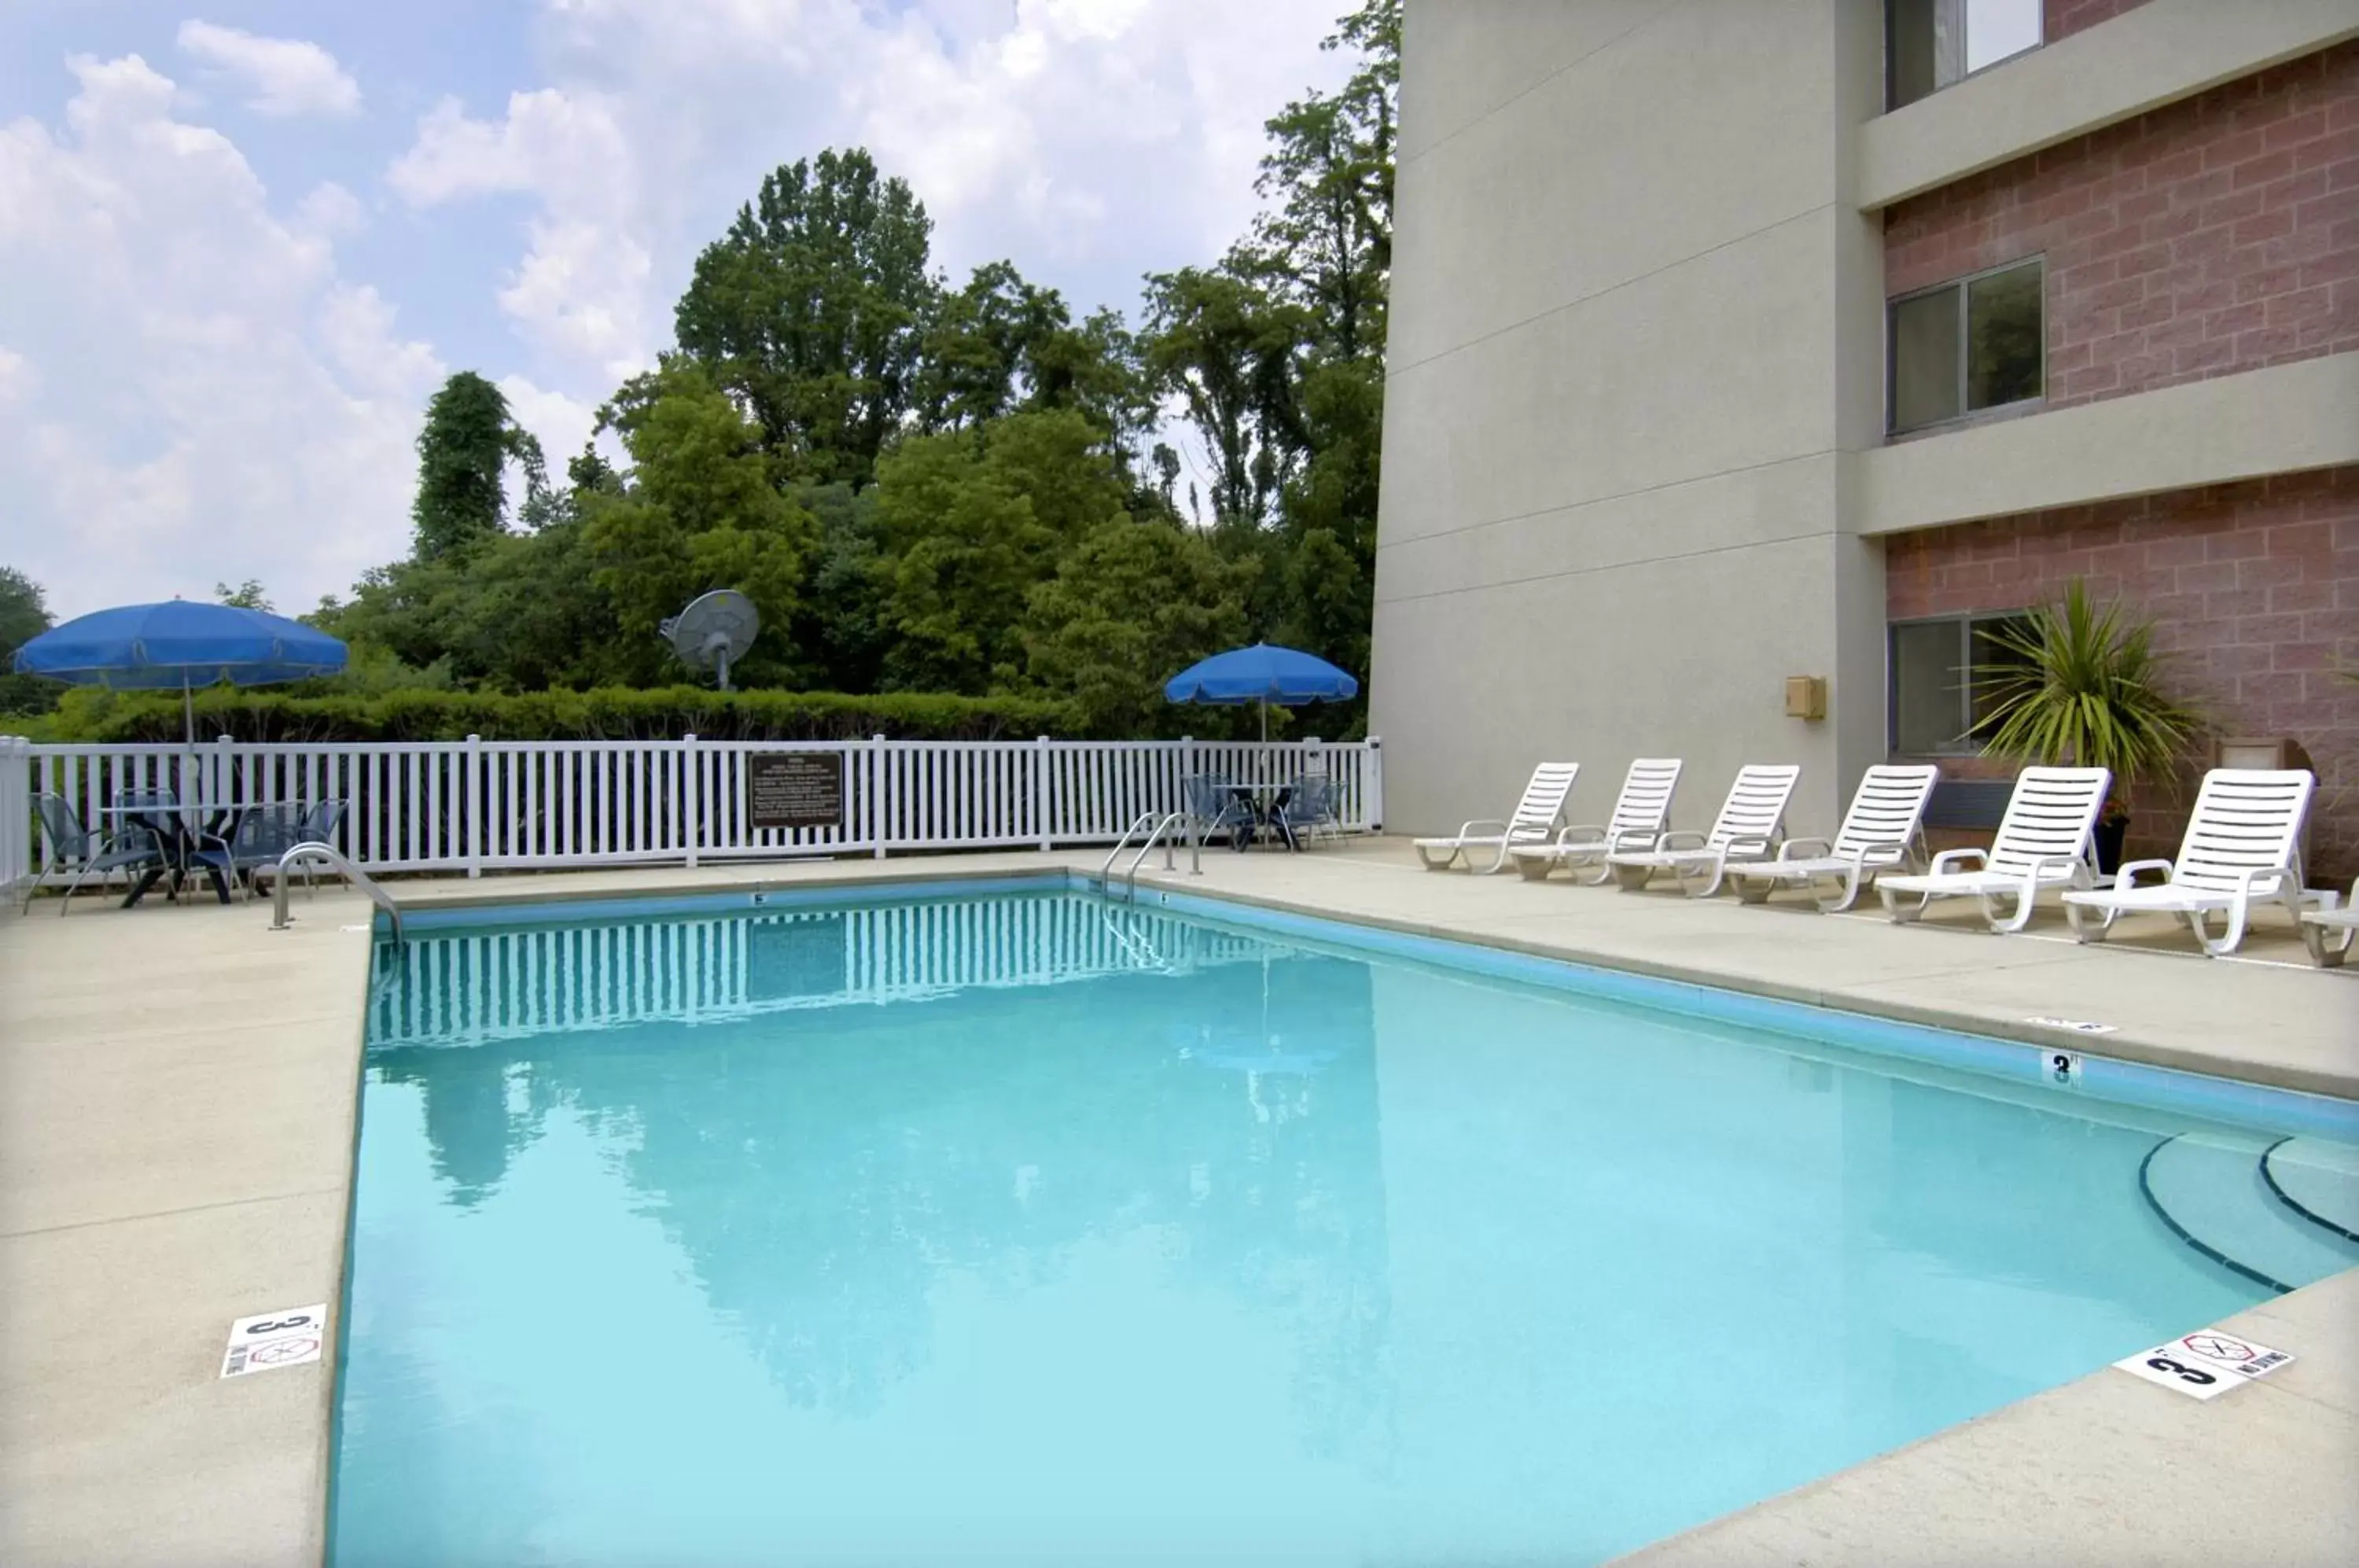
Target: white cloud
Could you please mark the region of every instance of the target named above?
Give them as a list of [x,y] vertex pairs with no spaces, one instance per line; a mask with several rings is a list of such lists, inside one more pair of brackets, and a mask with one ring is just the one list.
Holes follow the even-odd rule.
[[362,101],[359,86],[327,50],[309,41],[264,37],[192,18],[181,24],[177,39],[179,49],[203,65],[236,80],[246,93],[245,105],[261,114],[277,116],[321,115],[348,116],[358,113]]
[[293,213],[293,226],[302,231],[332,239],[356,233],[366,224],[366,212],[357,198],[346,188],[332,180],[321,182],[298,203]]
[[282,217],[238,147],[218,132],[174,118],[174,84],[136,57],[68,61],[79,82],[60,134],[29,118],[0,126],[0,341],[47,375],[42,399],[0,425],[0,557],[44,583],[66,614],[133,599],[206,593],[215,581],[259,577],[285,604],[299,605],[402,550],[419,409],[444,369],[430,347],[399,336],[391,307],[372,289],[340,278],[318,192],[304,203],[314,222]]
[[473,120],[455,100],[446,99],[420,121],[416,142],[386,171],[387,183],[412,206],[426,207],[491,194],[528,191],[540,197],[539,210],[528,224],[529,247],[498,294],[500,306],[533,343],[568,367],[614,381],[646,365],[658,345],[649,338],[650,234],[640,219],[632,146],[608,101],[595,93],[549,89],[514,93],[498,121]]
[[415,208],[517,194],[532,202],[524,248],[500,289],[500,304],[556,381],[583,391],[645,365],[669,338],[669,312],[696,256],[770,169],[830,146],[867,145],[887,172],[908,178],[937,222],[935,258],[955,274],[1001,256],[1068,291],[1078,306],[1134,303],[1140,271],[1215,258],[1250,221],[1264,119],[1310,85],[1334,81],[1344,66],[1316,49],[1342,0],[940,0],[897,10],[849,0],[542,0],[548,83],[512,94],[497,115],[477,119],[449,99],[420,119],[414,144],[386,169],[388,185]]
[[0,344],[0,406],[27,399],[38,385],[38,375],[26,356]]

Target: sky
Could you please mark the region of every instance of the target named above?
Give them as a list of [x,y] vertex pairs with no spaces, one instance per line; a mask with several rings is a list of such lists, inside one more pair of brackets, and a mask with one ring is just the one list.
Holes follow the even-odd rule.
[[935,220],[935,263],[954,278],[999,256],[1065,293],[1077,313],[1111,304],[1135,318],[1142,273],[1215,259],[1251,221],[1265,118],[1348,67],[1317,47],[1349,0],[0,0],[0,560],[42,584],[58,616],[259,579],[281,612],[299,613],[407,550],[417,430],[425,398],[456,369],[491,376],[558,467],[588,438],[598,403],[669,343],[671,310],[696,258],[771,168],[834,146],[864,145],[913,187]]

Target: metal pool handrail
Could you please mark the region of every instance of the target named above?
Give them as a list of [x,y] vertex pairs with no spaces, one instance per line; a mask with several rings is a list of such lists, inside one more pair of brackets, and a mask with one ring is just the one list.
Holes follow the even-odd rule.
[[295,844],[279,856],[274,885],[274,919],[270,930],[287,930],[292,922],[288,910],[289,869],[305,861],[322,861],[368,895],[388,916],[397,946],[403,941],[400,909],[384,888],[339,851],[325,844],[314,841]]

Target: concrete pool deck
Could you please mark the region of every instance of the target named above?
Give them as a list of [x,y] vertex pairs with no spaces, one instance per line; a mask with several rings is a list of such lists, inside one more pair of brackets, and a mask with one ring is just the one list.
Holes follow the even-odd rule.
[[[372,909],[357,895],[328,890],[295,902],[296,929],[270,934],[266,905],[52,909],[0,919],[0,1563],[314,1563],[322,1552],[332,1363],[223,1381],[216,1374],[231,1319],[340,1295]],[[1202,877],[1151,872],[1141,882],[2043,1043],[2066,1037],[2024,1022],[2052,1015],[2114,1024],[2117,1033],[2075,1042],[2086,1051],[2359,1099],[2359,970],[2316,972],[2267,913],[2242,961],[2205,962],[2168,928],[2123,931],[2109,951],[2052,940],[2051,917],[2018,939],[1951,929],[1968,910],[1915,929],[1790,909],[1419,871],[1400,842],[1367,841],[1295,856],[1206,852]],[[2359,1559],[2359,1270],[2231,1320],[2300,1359],[2267,1381],[2205,1403],[2105,1370],[1647,1549],[1637,1559],[1668,1563],[2071,1560],[2329,1562]],[[417,880],[392,886],[405,908],[1094,869],[1103,854],[1012,854]]]

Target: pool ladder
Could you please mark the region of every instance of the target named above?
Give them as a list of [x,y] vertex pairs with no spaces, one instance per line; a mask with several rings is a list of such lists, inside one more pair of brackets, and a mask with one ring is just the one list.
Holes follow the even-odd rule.
[[[1114,863],[1142,830],[1147,830],[1123,875],[1125,884],[1126,900],[1135,904],[1136,876],[1147,855],[1160,843],[1166,851],[1165,870],[1176,869],[1175,851],[1178,844],[1169,835],[1175,827],[1184,831],[1190,819],[1186,811],[1174,811],[1159,816],[1153,812],[1143,813],[1127,827],[1095,875],[1101,893],[1110,897]],[[1201,841],[1190,834],[1187,841],[1190,851],[1190,875],[1201,875]]]
[[279,856],[274,885],[274,918],[270,930],[286,930],[292,922],[288,910],[289,870],[305,863],[324,863],[366,894],[388,917],[396,948],[403,946],[400,909],[386,891],[342,854],[326,844],[314,841],[295,844]]

